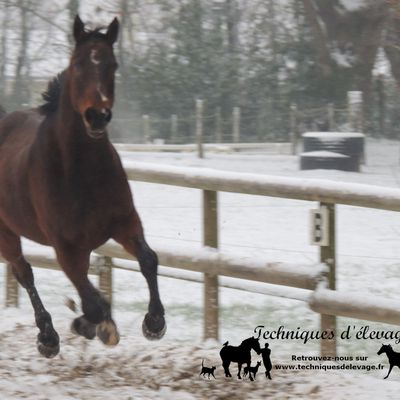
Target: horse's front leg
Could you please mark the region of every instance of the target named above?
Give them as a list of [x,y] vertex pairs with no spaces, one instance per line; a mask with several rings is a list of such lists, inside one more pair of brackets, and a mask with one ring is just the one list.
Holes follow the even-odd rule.
[[58,354],[60,348],[59,341],[59,337],[53,326],[51,316],[44,307],[34,284],[34,279],[31,265],[25,259],[22,254],[20,241],[19,237],[15,235],[0,223],[0,252],[5,259],[10,263],[13,273],[18,281],[26,290],[28,294],[34,310],[36,324],[39,329],[39,333],[37,337],[37,346],[40,353],[48,358],[52,358]]
[[387,376],[383,378],[386,379],[389,377],[389,376],[392,370],[393,366],[393,364],[390,364],[389,370],[387,375],[385,375]]
[[76,288],[81,299],[83,316],[76,318],[73,322],[71,328],[74,332],[89,339],[93,339],[97,335],[104,344],[112,346],[118,344],[119,340],[119,333],[111,315],[111,307],[109,303],[93,285],[88,278],[88,274],[90,254],[89,251],[76,250],[70,246],[58,246],[56,249],[57,257],[64,271]]
[[148,312],[145,316],[142,326],[142,330],[145,337],[150,340],[157,340],[162,338],[166,331],[166,325],[164,317],[164,308],[161,302],[159,294],[157,277],[158,259],[156,254],[145,241],[142,225],[137,213],[134,209],[129,218],[118,225],[115,230],[114,239],[122,245],[128,252],[136,257],[139,263],[141,271],[147,282],[149,290],[150,298]]
[[237,375],[239,380],[240,378],[241,380],[241,374],[240,376],[242,365],[242,363],[238,362],[238,375]]

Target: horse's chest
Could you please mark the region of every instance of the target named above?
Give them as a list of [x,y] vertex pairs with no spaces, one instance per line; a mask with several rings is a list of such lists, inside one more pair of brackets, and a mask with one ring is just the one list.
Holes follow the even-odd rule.
[[82,242],[98,244],[108,240],[112,234],[113,222],[129,211],[129,196],[124,187],[117,188],[112,184],[105,184],[100,180],[90,179],[83,177],[76,180],[71,184],[60,187],[55,196],[55,206],[52,210],[52,219],[66,240],[73,242]]

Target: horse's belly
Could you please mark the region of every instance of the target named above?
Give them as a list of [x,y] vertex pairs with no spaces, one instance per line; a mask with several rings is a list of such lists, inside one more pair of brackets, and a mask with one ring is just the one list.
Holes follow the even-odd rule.
[[87,216],[79,214],[75,215],[68,214],[66,218],[62,215],[54,216],[53,221],[53,231],[50,236],[65,242],[89,249],[94,249],[100,246],[112,237],[112,217],[107,213],[107,209],[95,216],[90,213]]

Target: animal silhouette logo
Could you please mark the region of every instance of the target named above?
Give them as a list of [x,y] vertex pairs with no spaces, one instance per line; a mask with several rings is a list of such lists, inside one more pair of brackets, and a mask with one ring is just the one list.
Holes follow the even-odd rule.
[[204,358],[202,361],[202,368],[200,374],[201,376],[202,374],[204,378],[206,374],[208,375],[208,379],[210,379],[211,374],[216,380],[214,373],[215,369],[216,371],[216,366],[209,367],[205,367],[204,364]]
[[[232,377],[229,370],[229,366],[232,361],[238,364],[238,373],[237,375],[238,379],[241,379],[241,369],[243,364],[247,364],[248,369],[251,365],[251,348],[259,355],[261,351],[259,340],[253,337],[251,337],[241,342],[240,346],[231,346],[228,341],[224,343],[222,348],[220,352],[220,356],[222,360],[222,363],[226,377]],[[249,372],[249,377],[251,381],[255,380]]]
[[387,356],[389,361],[389,370],[387,374],[384,378],[384,380],[388,378],[394,366],[396,366],[400,368],[400,353],[394,351],[391,345],[382,345],[380,349],[377,353],[379,355],[383,354],[381,353],[386,353]]
[[261,364],[261,361],[257,361],[256,366],[249,366],[251,367],[246,366],[244,369],[244,373],[243,375],[245,378],[248,374],[250,378],[252,374],[255,381],[256,377],[256,375]]

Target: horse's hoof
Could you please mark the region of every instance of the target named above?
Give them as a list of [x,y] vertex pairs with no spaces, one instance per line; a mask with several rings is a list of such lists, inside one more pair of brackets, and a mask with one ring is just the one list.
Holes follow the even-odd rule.
[[45,338],[40,336],[42,336],[39,332],[37,342],[37,346],[39,353],[47,358],[52,358],[56,356],[59,352],[60,348],[59,339],[57,332],[52,338]]
[[87,320],[84,316],[82,316],[73,320],[73,321],[71,325],[71,331],[75,334],[85,337],[87,339],[91,340],[95,338],[96,334],[96,325],[88,321]]
[[164,317],[162,316],[153,316],[149,314],[146,314],[142,324],[142,331],[144,336],[149,340],[159,340],[164,336],[167,329]]
[[56,356],[59,352],[60,348],[59,344],[52,346],[48,346],[38,341],[37,346],[39,353],[47,358],[52,358]]
[[101,341],[106,345],[110,346],[114,346],[118,344],[120,339],[120,336],[118,332],[117,328],[113,320],[108,320],[102,322],[96,326],[96,334]]

